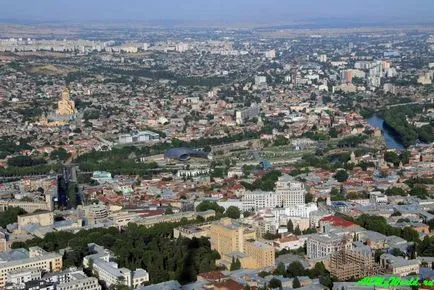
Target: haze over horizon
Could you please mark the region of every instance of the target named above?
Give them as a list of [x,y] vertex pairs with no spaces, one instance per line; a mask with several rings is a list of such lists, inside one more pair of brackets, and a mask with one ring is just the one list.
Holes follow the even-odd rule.
[[145,21],[166,20],[173,21],[237,23],[247,22],[252,23],[290,23],[296,21],[310,21],[314,19],[337,19],[341,22],[350,21],[360,22],[422,23],[431,22],[434,14],[434,1],[428,0],[409,1],[405,0],[366,0],[362,1],[348,0],[245,0],[187,0],[183,1],[173,0],[148,1],[134,0],[115,1],[111,0],[80,0],[72,1],[46,0],[42,1],[24,0],[3,1],[0,13],[0,19],[13,20],[18,22],[33,21],[47,22],[52,21],[72,22],[107,21]]

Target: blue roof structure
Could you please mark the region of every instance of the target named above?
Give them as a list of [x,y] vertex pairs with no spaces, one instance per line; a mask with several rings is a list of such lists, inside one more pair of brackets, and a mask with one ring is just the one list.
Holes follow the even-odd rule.
[[165,159],[175,159],[181,161],[185,161],[191,158],[191,157],[206,158],[208,157],[208,153],[197,149],[182,147],[178,147],[180,148],[172,148],[166,151],[165,155]]

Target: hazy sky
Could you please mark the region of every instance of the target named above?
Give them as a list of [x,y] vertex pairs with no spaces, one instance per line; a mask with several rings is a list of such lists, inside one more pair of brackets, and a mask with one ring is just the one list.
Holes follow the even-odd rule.
[[398,19],[406,21],[430,21],[434,16],[434,0],[0,0],[0,19],[35,20],[49,21],[54,20],[78,21],[105,20],[170,20],[223,21],[240,22],[244,21],[253,22],[259,22],[288,21],[331,17],[344,18],[353,18],[359,20],[377,21]]

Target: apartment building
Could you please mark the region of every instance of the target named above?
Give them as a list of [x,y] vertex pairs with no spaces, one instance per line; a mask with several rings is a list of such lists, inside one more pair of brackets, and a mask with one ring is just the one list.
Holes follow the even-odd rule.
[[39,247],[30,247],[28,253],[26,250],[22,249],[19,250],[20,255],[15,255],[12,253],[6,257],[3,261],[0,261],[0,288],[4,287],[8,279],[8,274],[23,269],[30,269],[41,270],[49,272],[60,271],[63,265],[62,260],[62,256],[57,253],[49,253],[45,251]]
[[245,227],[232,221],[230,218],[224,218],[219,221],[212,224],[209,233],[211,240],[211,248],[217,250],[222,257],[221,262],[225,264],[230,264],[232,257],[236,257],[240,259],[241,265],[243,268],[254,269],[258,269],[271,266],[274,266],[275,253],[274,252],[274,247],[255,240],[256,238],[256,231]]
[[[231,218],[224,218],[217,222],[212,224],[209,233],[211,240],[211,248],[219,252],[220,255],[230,255],[233,251],[244,252],[244,243],[248,238],[252,238],[246,228],[238,224],[232,222]],[[253,235],[253,239],[257,238]]]
[[56,288],[58,290],[79,290],[83,289],[90,290],[101,290],[101,287],[98,282],[98,279],[94,277],[87,277],[85,276],[80,279],[76,280],[73,280],[69,282],[59,284]]
[[276,183],[276,189],[275,191],[277,195],[277,202],[278,206],[288,207],[296,205],[300,205],[305,203],[305,195],[307,192],[303,183],[295,180],[294,178],[290,176],[285,174],[285,175],[280,176]]
[[121,283],[126,286],[136,288],[141,285],[145,282],[149,281],[149,276],[148,272],[143,269],[139,268],[134,271],[132,271],[126,268],[119,268],[117,263],[112,260],[112,256],[110,252],[104,248],[96,244],[92,243],[88,245],[90,251],[96,253],[84,257],[83,262],[83,267],[88,267],[92,263],[92,267],[94,272],[98,274],[99,279],[105,281],[107,286],[116,284]]
[[412,274],[419,275],[420,263],[417,259],[407,260],[402,257],[398,256],[394,256],[390,254],[382,254],[380,257],[380,262],[381,266],[385,268],[386,272],[401,277],[406,276]]
[[87,277],[84,272],[75,268],[71,268],[61,272],[51,273],[47,273],[42,276],[42,271],[33,269],[22,269],[8,274],[8,281],[5,288],[13,290],[30,289],[45,289],[47,287],[59,290],[79,290],[83,289],[90,290],[101,290],[101,286],[100,286],[97,278],[93,277]]
[[277,196],[274,192],[254,191],[252,192],[246,192],[241,199],[242,203],[243,210],[245,211],[249,211],[253,209],[254,211],[258,211],[259,209],[268,208],[273,208],[277,206]]
[[253,265],[243,265],[243,260],[241,260],[241,265],[245,268],[261,269],[267,267],[273,267],[275,264],[275,250],[273,246],[264,243],[259,241],[255,241],[251,240],[252,241],[246,241],[244,253],[249,257],[252,257],[255,262]]
[[347,240],[345,236],[329,233],[331,234],[318,234],[309,236],[306,242],[307,248],[307,257],[310,259],[318,259],[326,257],[333,254],[339,250],[343,247],[347,250],[352,248],[351,240]]

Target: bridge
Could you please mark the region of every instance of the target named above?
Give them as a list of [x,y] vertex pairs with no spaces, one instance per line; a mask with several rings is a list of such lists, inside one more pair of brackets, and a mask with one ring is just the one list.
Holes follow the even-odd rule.
[[430,103],[434,103],[434,98],[433,98],[422,101],[416,102],[398,103],[400,104],[387,105],[386,108],[390,108],[403,106],[414,105],[424,105]]

